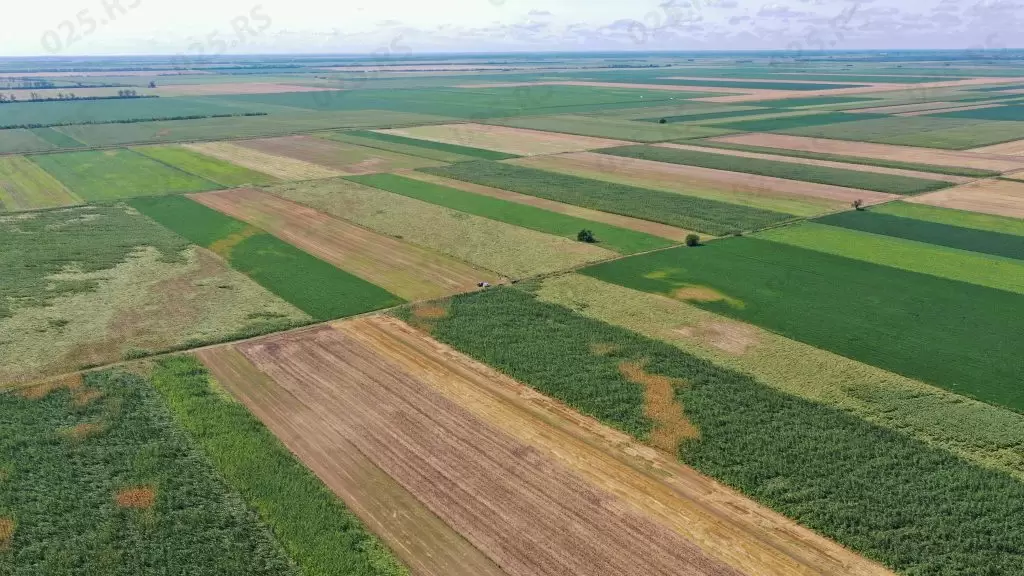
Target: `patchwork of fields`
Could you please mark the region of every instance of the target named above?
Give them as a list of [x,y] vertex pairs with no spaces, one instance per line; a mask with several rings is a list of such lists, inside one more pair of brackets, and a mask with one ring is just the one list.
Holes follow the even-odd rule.
[[0,60],[0,461],[0,574],[407,576],[780,576],[830,574],[931,576],[1024,574],[1024,246],[1024,104],[1019,92],[1024,62],[1009,49],[995,62],[966,62],[910,53],[840,52],[781,60],[752,51],[743,58],[668,53],[399,56],[377,59],[303,55],[226,57],[216,65],[130,57],[59,60]]

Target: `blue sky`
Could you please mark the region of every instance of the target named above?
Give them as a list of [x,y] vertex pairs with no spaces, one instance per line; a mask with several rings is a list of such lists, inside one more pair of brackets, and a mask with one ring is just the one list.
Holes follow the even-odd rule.
[[326,2],[319,0],[47,0],[9,6],[0,25],[0,56],[166,53],[170,54],[206,52],[247,53],[273,52],[420,53],[443,51],[630,50],[717,50],[740,49],[807,51],[826,49],[900,48],[993,49],[1024,47],[1024,0],[779,0],[770,2],[742,0],[396,0]]

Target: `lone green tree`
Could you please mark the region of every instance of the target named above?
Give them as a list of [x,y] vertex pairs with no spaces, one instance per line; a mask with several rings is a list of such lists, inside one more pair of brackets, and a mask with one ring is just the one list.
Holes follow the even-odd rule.
[[685,238],[685,242],[686,246],[691,247],[700,246],[700,238],[698,234],[690,233]]
[[593,243],[598,242],[592,231],[588,229],[582,229],[577,235],[578,241],[589,243]]

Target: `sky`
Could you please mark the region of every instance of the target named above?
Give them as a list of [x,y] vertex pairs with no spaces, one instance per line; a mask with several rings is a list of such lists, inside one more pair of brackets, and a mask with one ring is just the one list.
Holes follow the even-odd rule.
[[1024,47],[1024,0],[547,0],[232,0],[40,0],[24,3],[8,2],[0,22],[0,56],[151,54],[181,55],[259,53],[335,53],[400,56],[444,52],[664,50],[783,50],[800,53],[824,50],[911,49],[995,50]]

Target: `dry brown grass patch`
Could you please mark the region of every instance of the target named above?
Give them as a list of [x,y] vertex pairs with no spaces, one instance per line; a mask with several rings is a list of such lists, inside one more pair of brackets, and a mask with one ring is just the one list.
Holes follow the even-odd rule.
[[689,338],[693,338],[728,353],[736,355],[742,355],[760,342],[757,329],[744,323],[727,321],[719,321],[717,322],[703,322],[695,326],[687,326],[676,329],[675,332]]
[[75,426],[61,429],[61,435],[71,440],[77,441],[81,441],[100,434],[105,430],[105,426],[101,423],[97,422],[81,423]]
[[117,505],[122,508],[139,509],[151,509],[155,502],[156,491],[154,487],[147,485],[125,488],[117,492],[114,498]]
[[448,317],[449,311],[447,307],[434,304],[420,304],[422,305],[417,305],[412,308],[412,313],[414,317],[425,320],[434,320]]
[[86,406],[95,400],[103,396],[102,392],[98,390],[86,388],[81,388],[72,393],[72,401],[75,406],[78,407]]
[[9,549],[11,540],[15,530],[15,523],[13,519],[4,517],[0,519],[0,551],[5,551]]
[[623,362],[619,364],[619,371],[628,381],[645,386],[644,411],[646,416],[654,420],[655,426],[648,441],[654,447],[674,455],[680,442],[685,439],[695,439],[700,437],[699,429],[685,417],[683,407],[676,398],[675,388],[687,385],[684,381],[650,373],[645,370],[646,361],[638,362]]
[[30,400],[40,400],[46,397],[53,392],[62,389],[67,389],[73,392],[77,392],[82,388],[83,382],[81,374],[76,373],[45,381],[35,385],[25,388],[19,392],[23,398]]
[[590,349],[591,353],[598,356],[606,356],[618,351],[620,347],[616,344],[610,343],[596,342],[598,343],[590,343]]
[[252,226],[246,226],[242,231],[232,234],[213,243],[209,246],[209,250],[217,254],[225,259],[229,259],[234,248],[247,239],[261,233],[261,230]]
[[672,292],[672,297],[679,300],[694,302],[724,302],[734,308],[741,309],[745,306],[742,301],[728,296],[712,288],[698,285],[689,285],[677,289]]

